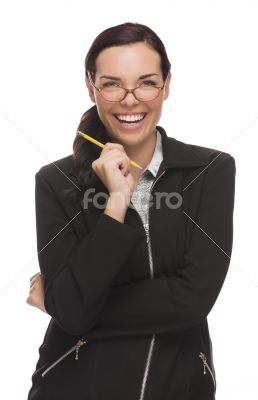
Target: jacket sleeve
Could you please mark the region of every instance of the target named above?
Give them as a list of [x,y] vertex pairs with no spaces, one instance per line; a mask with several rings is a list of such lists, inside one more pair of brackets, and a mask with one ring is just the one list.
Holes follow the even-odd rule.
[[[60,201],[42,168],[36,175],[35,197],[36,203],[36,214],[37,244],[39,265],[42,275],[45,294],[44,304],[47,311],[65,331],[71,334],[78,335],[90,329],[95,323],[103,306],[107,300],[113,279],[126,263],[129,256],[136,246],[144,239],[144,235],[130,227],[103,213],[100,216],[95,226],[83,239],[79,239]],[[75,219],[83,216],[75,215]]]
[[133,335],[157,334],[187,329],[201,323],[207,316],[211,310],[220,292],[228,270],[232,248],[234,195],[235,189],[235,160],[231,155],[219,158],[207,168],[197,219],[195,222],[190,244],[182,259],[181,265],[173,276],[150,279],[120,286],[113,288],[111,295],[97,323],[87,335],[88,339]]

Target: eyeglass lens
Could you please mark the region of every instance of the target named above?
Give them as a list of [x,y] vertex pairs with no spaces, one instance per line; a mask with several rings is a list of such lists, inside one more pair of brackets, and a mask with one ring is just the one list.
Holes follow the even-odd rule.
[[[155,99],[158,96],[160,89],[154,86],[148,86],[143,85],[133,90],[134,94],[137,100],[142,101],[146,101]],[[126,90],[125,89],[118,86],[112,85],[114,86],[110,86],[102,87],[101,92],[103,96],[106,100],[113,101],[120,101],[124,98],[126,94]]]

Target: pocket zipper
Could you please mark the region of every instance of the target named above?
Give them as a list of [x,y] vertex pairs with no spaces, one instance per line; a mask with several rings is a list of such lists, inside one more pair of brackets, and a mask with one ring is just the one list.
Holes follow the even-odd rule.
[[87,341],[83,340],[85,339],[80,339],[74,346],[67,351],[60,357],[54,362],[46,369],[42,372],[42,377],[46,377],[44,376],[54,367],[65,358],[75,350],[76,352],[75,356],[75,360],[78,360],[79,355],[79,351],[80,347],[84,345]]
[[206,372],[206,368],[207,368],[212,378],[214,385],[215,389],[216,387],[216,381],[213,373],[210,367],[207,362],[207,359],[204,353],[200,352],[199,355],[199,356],[202,360],[203,364],[203,369],[204,367],[203,373],[205,376]]

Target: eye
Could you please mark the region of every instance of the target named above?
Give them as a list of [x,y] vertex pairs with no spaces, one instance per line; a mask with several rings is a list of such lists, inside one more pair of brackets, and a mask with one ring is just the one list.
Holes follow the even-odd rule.
[[146,80],[144,81],[143,81],[142,85],[154,85],[155,87],[156,84],[157,83],[151,80]]
[[107,82],[103,84],[102,87],[119,86],[117,83],[113,82]]

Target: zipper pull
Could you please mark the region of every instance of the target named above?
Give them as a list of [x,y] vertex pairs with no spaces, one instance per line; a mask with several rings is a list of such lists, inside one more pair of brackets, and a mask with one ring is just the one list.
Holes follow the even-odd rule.
[[200,351],[199,356],[202,360],[203,361],[203,365],[204,371],[203,369],[204,376],[206,373],[206,368],[207,360],[205,355],[203,355],[205,354],[201,352]]
[[87,342],[83,339],[80,339],[77,343],[76,347],[76,351],[75,360],[78,360],[79,352],[80,347]]
[[149,224],[144,224],[145,231],[147,236],[147,240],[146,238],[147,244],[149,241]]

